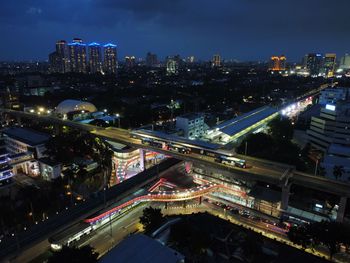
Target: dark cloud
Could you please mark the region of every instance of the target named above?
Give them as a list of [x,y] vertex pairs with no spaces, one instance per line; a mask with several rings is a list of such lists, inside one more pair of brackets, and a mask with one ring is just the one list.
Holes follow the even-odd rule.
[[[140,56],[149,50],[164,55],[178,53],[185,55],[193,54],[200,57],[209,58],[213,52],[219,52],[228,58],[255,59],[266,59],[273,53],[283,53],[295,60],[308,51],[329,51],[343,53],[347,51],[350,40],[350,24],[347,18],[350,2],[346,0],[276,0],[88,0],[62,0],[58,1],[44,0],[17,0],[0,3],[0,34],[6,36],[7,41],[0,43],[0,57],[5,58],[26,58],[45,57],[48,50],[53,47],[55,39],[68,38],[80,36],[87,40],[108,41],[118,42],[120,54],[134,54]],[[23,45],[31,46],[42,45],[42,49],[21,49],[15,51],[12,47],[19,46],[18,41],[24,39]]]

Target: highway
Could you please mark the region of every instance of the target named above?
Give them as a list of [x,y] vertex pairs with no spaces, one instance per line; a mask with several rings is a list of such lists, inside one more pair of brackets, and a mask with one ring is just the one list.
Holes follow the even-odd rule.
[[69,126],[78,129],[90,132],[95,135],[108,140],[118,142],[136,148],[140,148],[154,151],[169,155],[181,160],[190,161],[204,166],[226,171],[232,173],[235,178],[243,180],[256,180],[279,185],[283,185],[288,177],[289,182],[314,189],[334,194],[341,196],[350,197],[350,189],[347,184],[339,181],[327,179],[309,174],[294,171],[293,167],[287,165],[266,160],[259,159],[241,155],[239,157],[247,161],[247,169],[244,169],[215,162],[213,157],[203,155],[194,153],[184,154],[177,152],[158,148],[143,144],[140,139],[132,138],[129,130],[117,128],[103,128],[86,124],[83,124],[67,120],[63,120],[52,116],[46,116],[0,108],[0,112],[7,113],[16,116],[32,119],[36,119],[53,124]]

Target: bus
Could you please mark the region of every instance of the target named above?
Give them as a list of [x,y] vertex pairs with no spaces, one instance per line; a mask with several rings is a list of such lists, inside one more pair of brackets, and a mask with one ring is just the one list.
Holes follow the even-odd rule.
[[141,140],[142,144],[146,144],[151,146],[163,149],[166,149],[167,147],[166,143],[162,142],[163,141],[156,140],[149,138],[142,138]]
[[184,146],[171,143],[170,142],[167,146],[168,150],[173,151],[174,151],[184,154],[190,154],[191,152],[191,148],[186,147]]
[[229,157],[221,155],[216,158],[215,159],[216,162],[232,166],[242,168],[246,168],[246,162],[245,160],[233,157]]

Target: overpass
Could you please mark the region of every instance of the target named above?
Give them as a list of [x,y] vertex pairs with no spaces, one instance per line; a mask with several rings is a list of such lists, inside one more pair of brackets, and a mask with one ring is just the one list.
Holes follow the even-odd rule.
[[10,115],[19,118],[25,118],[29,119],[61,126],[66,126],[91,133],[101,138],[124,144],[137,149],[141,149],[150,150],[165,154],[176,158],[182,160],[196,163],[205,167],[209,167],[225,171],[232,173],[234,177],[240,180],[262,181],[263,182],[284,186],[290,185],[291,183],[307,187],[312,189],[326,192],[347,198],[350,197],[350,188],[348,184],[338,181],[312,175],[296,171],[293,166],[261,159],[240,155],[236,156],[246,160],[247,164],[247,169],[230,166],[220,163],[215,162],[214,157],[195,153],[187,154],[163,149],[149,145],[143,144],[140,139],[132,138],[130,134],[130,130],[109,127],[105,128],[84,124],[62,119],[52,116],[47,116],[7,109],[0,109],[0,113]]

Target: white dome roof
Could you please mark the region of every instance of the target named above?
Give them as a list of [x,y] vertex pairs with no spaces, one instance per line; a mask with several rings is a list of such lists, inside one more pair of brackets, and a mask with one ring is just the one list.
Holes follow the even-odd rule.
[[95,106],[91,103],[83,101],[75,100],[64,100],[58,105],[56,109],[56,113],[61,114],[66,114],[70,112],[83,110],[89,112],[96,112],[97,110]]

